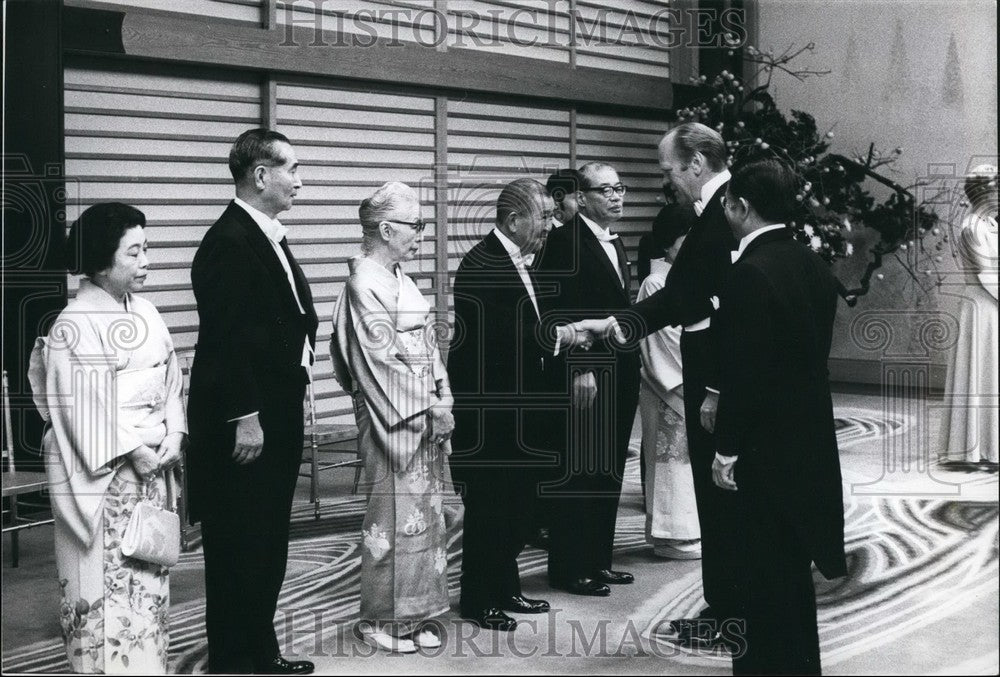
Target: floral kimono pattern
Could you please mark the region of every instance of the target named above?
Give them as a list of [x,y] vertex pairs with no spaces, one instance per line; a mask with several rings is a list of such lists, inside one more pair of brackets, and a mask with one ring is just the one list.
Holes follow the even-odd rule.
[[[640,346],[642,355],[642,379],[639,398],[639,406],[642,423],[642,458],[645,468],[646,532],[647,542],[655,546],[677,541],[693,541],[700,538],[700,532],[684,421],[682,370],[680,350],[680,332],[678,328],[667,327],[645,338]],[[651,274],[643,281],[638,296],[640,301],[662,288],[670,268],[667,262],[654,262]]]

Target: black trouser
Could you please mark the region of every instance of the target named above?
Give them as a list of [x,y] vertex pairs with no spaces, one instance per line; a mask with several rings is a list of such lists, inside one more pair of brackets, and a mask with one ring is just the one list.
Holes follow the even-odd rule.
[[548,562],[549,581],[560,583],[583,577],[592,577],[598,570],[611,569],[617,513],[629,440],[638,402],[639,371],[637,354],[621,357],[616,364],[596,369],[598,394],[591,408],[581,410],[571,409],[569,413],[569,435],[559,478],[542,492],[552,497],[548,502],[552,509],[551,539]]
[[741,567],[746,578],[747,595],[745,649],[734,654],[733,664],[734,674],[782,674],[817,675],[821,673],[815,592],[812,575],[811,557],[795,529],[782,511],[782,507],[762,499],[761,493],[767,491],[766,483],[776,481],[774,477],[762,477],[760,484],[742,474],[737,466],[735,479],[741,491],[745,491],[743,503],[745,507],[745,565]]
[[512,461],[510,467],[483,469],[453,473],[454,479],[462,478],[464,511],[461,592],[461,611],[463,616],[474,616],[489,608],[505,606],[511,597],[521,593],[517,559],[529,536],[533,524],[534,506],[536,490],[535,472]]
[[[260,456],[248,465],[237,465],[231,459],[236,424],[232,423],[212,441],[220,455],[209,466],[212,488],[203,498],[201,517],[206,577],[206,627],[209,650],[209,671],[215,673],[246,673],[280,655],[280,650],[273,623],[287,562],[290,511],[303,450],[303,407],[304,383],[282,384],[271,384],[267,391],[270,405],[259,413],[264,436],[264,447]],[[200,449],[207,449],[204,440],[198,443]]]
[[701,535],[703,589],[712,617],[720,622],[728,618],[742,618],[743,605],[738,576],[739,548],[735,540],[739,535],[738,522],[741,516],[738,492],[731,492],[718,488],[712,480],[712,466],[715,454],[714,436],[703,428],[700,421],[700,408],[705,398],[706,374],[714,370],[712,346],[709,331],[683,332],[681,341],[684,401],[688,449],[691,463]]

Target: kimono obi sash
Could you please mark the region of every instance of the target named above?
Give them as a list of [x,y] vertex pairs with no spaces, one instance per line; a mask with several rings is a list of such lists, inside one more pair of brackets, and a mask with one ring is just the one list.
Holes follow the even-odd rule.
[[430,382],[424,386],[430,391],[435,389],[431,372],[436,338],[432,328],[427,325],[430,305],[410,279],[402,275],[401,271],[397,268],[397,276],[399,287],[398,305],[395,313],[397,359],[407,366],[418,379],[430,378]]
[[120,371],[116,373],[115,382],[117,409],[120,423],[132,428],[145,445],[155,449],[161,444],[166,434],[165,414],[166,392],[166,363],[155,367]]
[[[396,346],[398,350],[396,357],[409,368],[416,377],[422,379],[428,376],[431,370],[433,355],[432,348],[428,343],[428,336],[422,325],[420,328],[408,330],[397,330],[397,337]],[[427,387],[432,388],[433,382]]]

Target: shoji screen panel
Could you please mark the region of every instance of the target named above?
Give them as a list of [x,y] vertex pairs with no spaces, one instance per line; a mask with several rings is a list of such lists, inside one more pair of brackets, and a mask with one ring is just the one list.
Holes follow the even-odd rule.
[[590,161],[600,161],[614,166],[629,190],[625,197],[625,215],[614,230],[622,235],[631,261],[636,261],[639,236],[651,229],[652,222],[662,205],[662,172],[658,169],[657,146],[669,125],[661,120],[614,117],[580,113],[577,117],[576,137],[578,166]]
[[570,61],[570,25],[569,2],[544,0],[447,0],[448,48],[473,49],[566,63]]
[[358,219],[359,202],[388,180],[403,181],[421,193],[422,216],[428,223],[420,256],[403,266],[434,305],[435,251],[438,243],[433,192],[433,174],[435,155],[435,101],[433,97],[401,95],[367,90],[360,91],[328,86],[282,83],[277,86],[277,128],[289,137],[297,151],[303,187],[292,210],[284,215],[281,221],[290,227],[289,242],[311,285],[320,321],[315,388],[320,416],[332,419],[354,420],[350,403],[333,378],[329,354],[332,309],[348,274],[347,259],[359,252],[361,229]]
[[671,23],[666,13],[668,3],[642,0],[621,0],[610,7],[605,3],[593,2],[589,0],[576,0],[576,65],[669,78],[669,30]]
[[261,19],[262,6],[266,0],[171,0],[167,3],[162,0],[99,0],[103,4],[128,8],[143,8],[168,11],[205,17],[230,19],[250,23],[259,23]]
[[544,182],[557,168],[569,166],[569,111],[557,109],[449,100],[447,121],[449,182],[448,189],[449,219],[449,271],[454,272],[464,254],[494,227],[495,204],[501,188],[515,178],[528,177]]
[[276,7],[278,25],[292,25],[307,28],[315,28],[336,33],[336,40],[345,45],[370,45],[378,38],[394,43],[418,43],[434,49],[436,37],[436,21],[433,0],[413,0],[407,1],[381,0],[278,0]]
[[141,209],[147,217],[151,270],[143,295],[159,307],[179,349],[191,347],[196,343],[197,315],[190,283],[190,263],[201,238],[234,195],[226,158],[233,140],[245,129],[260,125],[260,93],[258,81],[227,74],[226,78],[204,78],[72,68],[65,69],[65,119],[66,173],[80,195],[79,203],[68,206],[67,221],[72,222],[84,208],[101,201],[121,201]]

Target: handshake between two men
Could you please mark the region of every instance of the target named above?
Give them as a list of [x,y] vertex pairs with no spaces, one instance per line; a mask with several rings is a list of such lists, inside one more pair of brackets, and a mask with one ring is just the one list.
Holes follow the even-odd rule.
[[[588,350],[592,347],[595,341],[602,341],[624,345],[627,339],[619,324],[613,316],[601,319],[585,319],[556,327],[556,342],[555,353],[558,354],[561,350],[576,347]],[[572,385],[572,398],[573,406],[578,409],[590,408],[597,395],[597,383],[593,371],[586,371],[574,377]]]
[[[629,340],[614,316],[601,319],[585,319],[556,327],[556,355],[564,348],[581,347],[585,350],[589,350],[595,341],[601,340],[624,345]],[[591,406],[597,393],[596,380],[592,372],[585,372],[574,378],[572,393],[574,407],[583,408]],[[700,421],[703,428],[710,433],[714,432],[716,414],[718,407],[718,392],[708,391],[700,409]],[[735,489],[735,485],[727,481],[722,488]],[[717,305],[717,299],[713,299],[713,305]]]
[[603,319],[587,319],[556,327],[556,335],[557,341],[556,350],[557,354],[562,348],[570,348],[579,346],[586,350],[590,349],[595,340],[612,340],[620,344],[624,344],[626,340],[625,336],[614,317],[608,317]]

